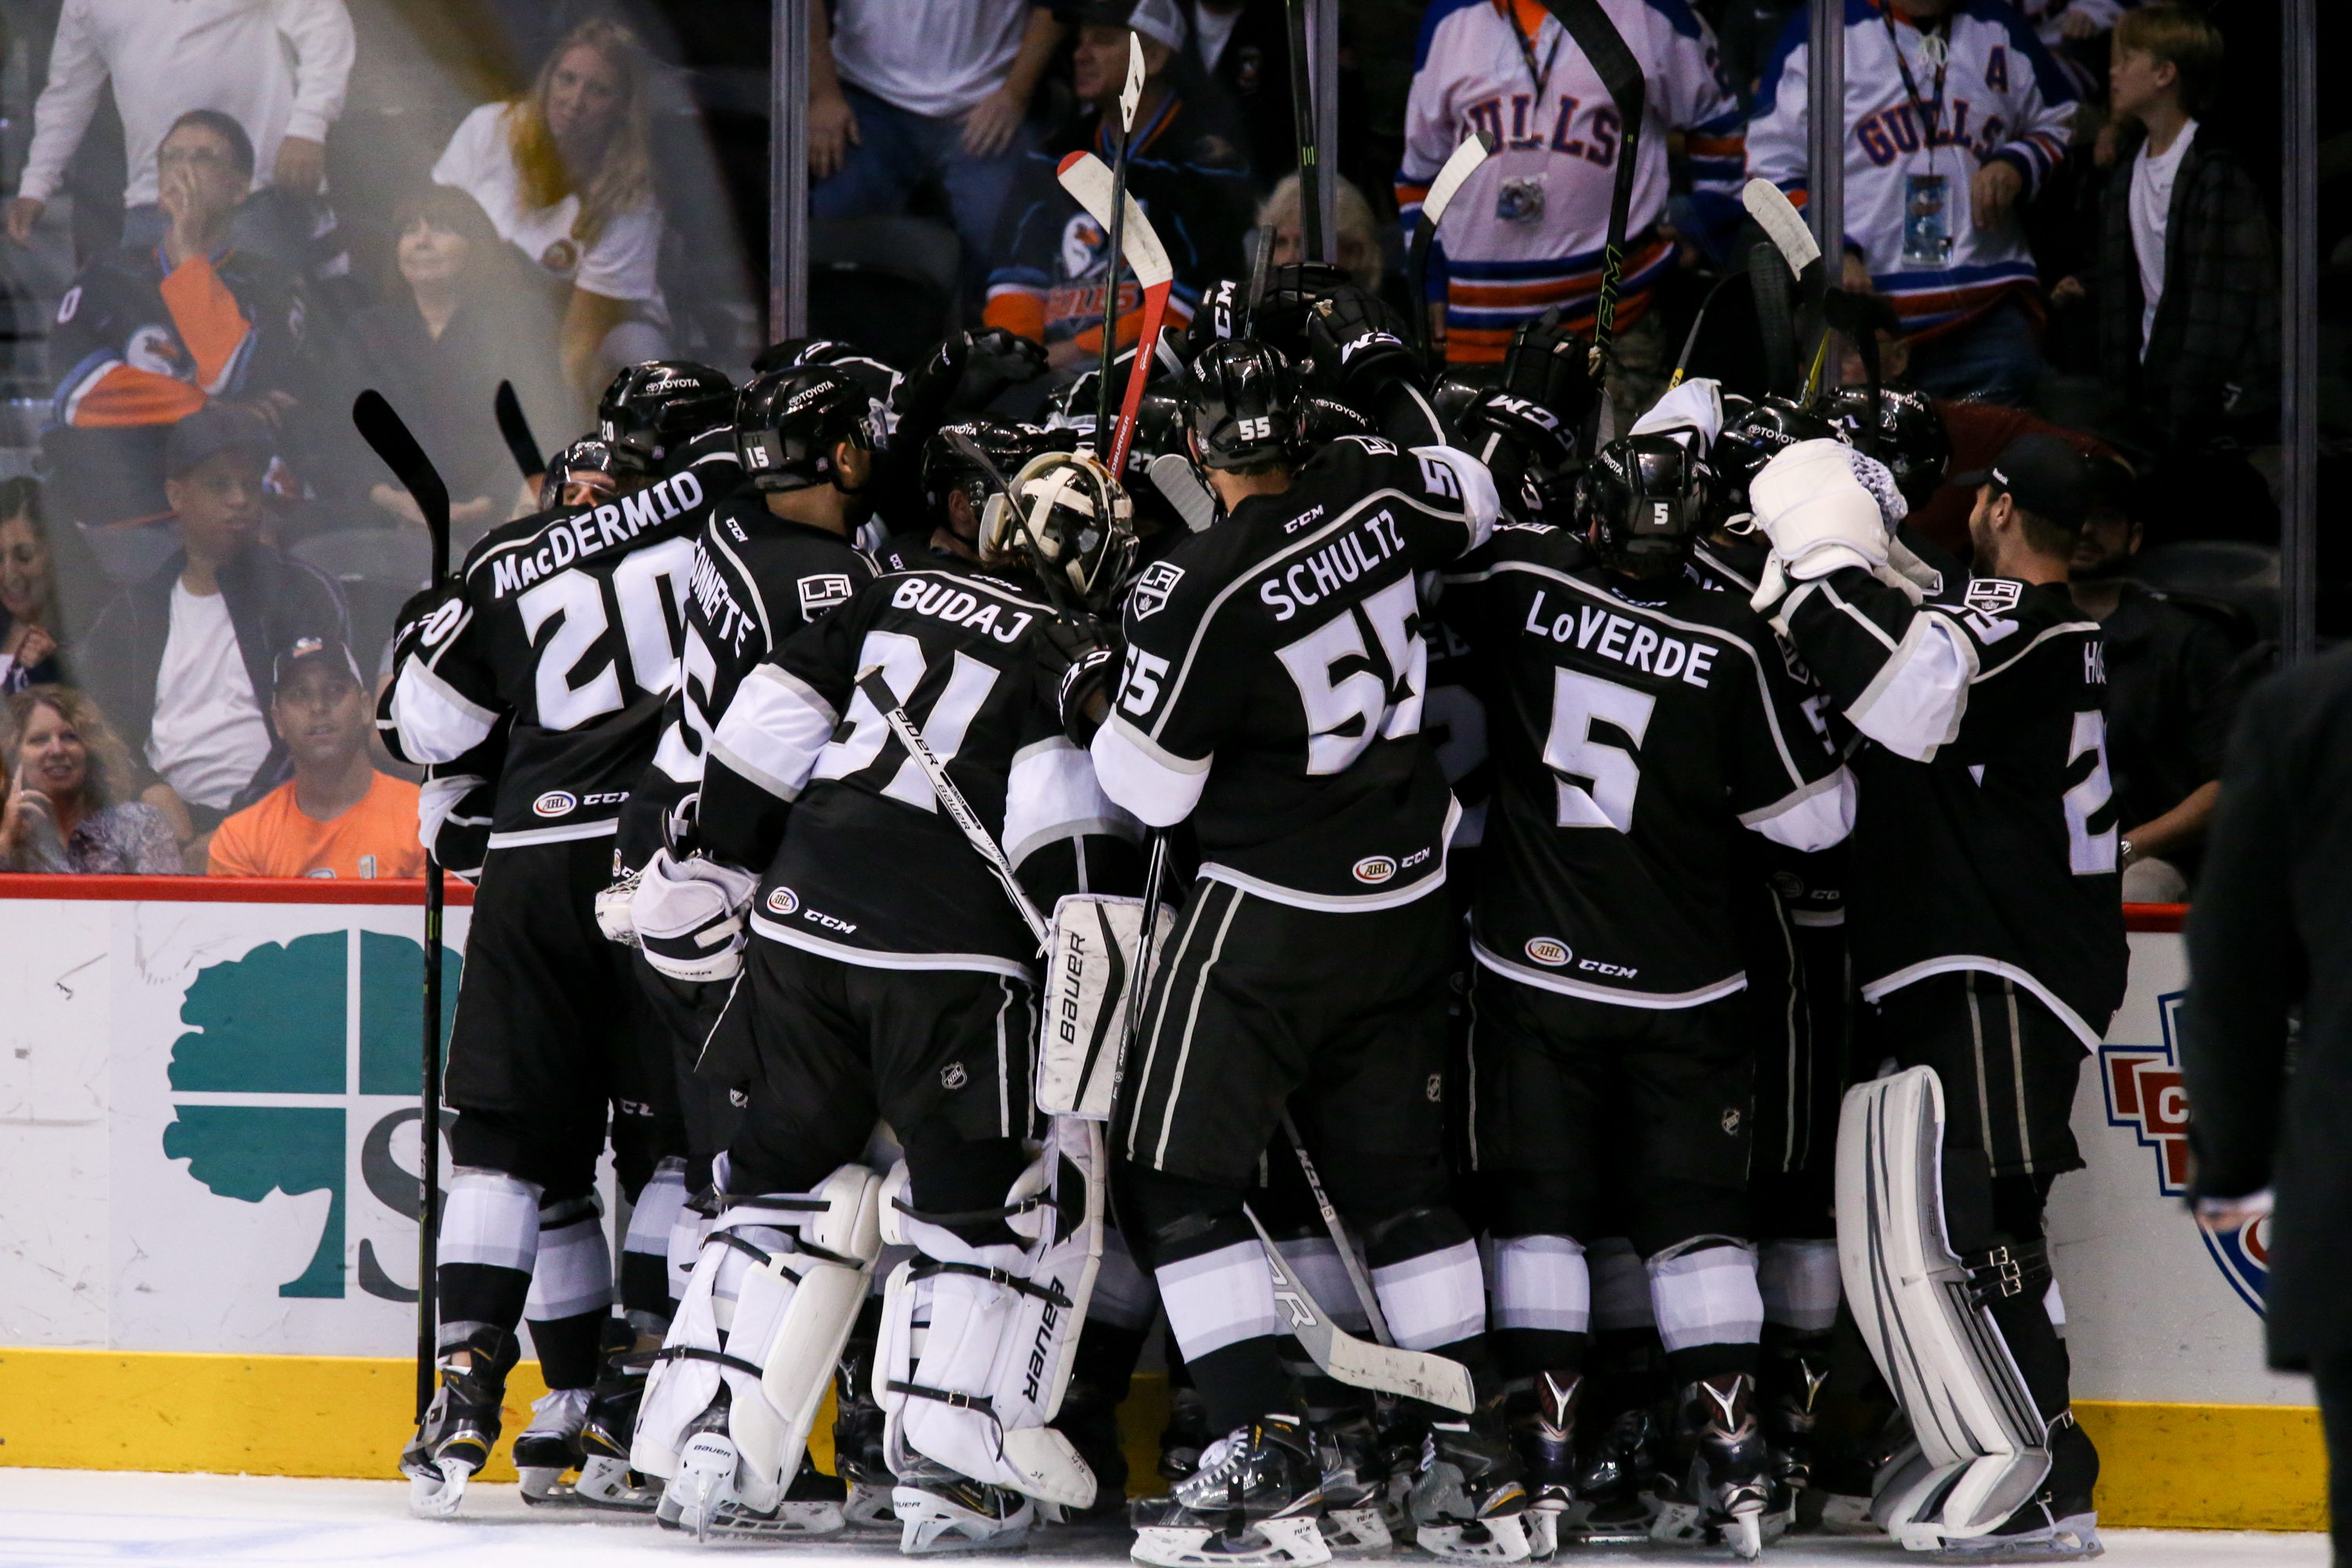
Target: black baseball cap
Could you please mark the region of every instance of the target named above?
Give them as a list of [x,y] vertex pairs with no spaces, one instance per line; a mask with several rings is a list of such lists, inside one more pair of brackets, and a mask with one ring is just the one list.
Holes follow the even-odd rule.
[[338,639],[312,635],[297,637],[276,657],[273,668],[273,683],[281,689],[298,669],[315,665],[345,674],[354,685],[365,691],[367,686],[348,647]]
[[177,479],[220,452],[236,449],[248,450],[266,462],[274,447],[269,432],[258,418],[246,410],[210,403],[173,424],[165,441],[164,471],[167,478]]
[[2009,494],[2020,507],[2070,532],[2080,531],[2090,509],[2093,481],[2086,463],[2064,439],[2046,433],[2030,433],[2014,437],[1989,468],[1955,476],[1952,482],[1967,490],[1990,484],[1997,493]]

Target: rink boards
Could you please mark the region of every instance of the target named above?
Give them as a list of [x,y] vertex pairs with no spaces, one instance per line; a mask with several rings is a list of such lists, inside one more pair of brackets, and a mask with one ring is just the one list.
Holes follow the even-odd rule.
[[[421,883],[0,878],[0,1464],[383,1477],[411,1421],[421,1005]],[[2060,1182],[2052,1207],[2053,1260],[2066,1300],[2079,1413],[2104,1451],[2101,1516],[2114,1525],[2311,1529],[2323,1520],[2324,1464],[2307,1382],[2264,1372],[2260,1337],[2263,1236],[2206,1239],[2181,1210],[2186,1147],[2173,1027],[2185,974],[2176,909],[2135,909],[2131,989],[2106,1046],[2083,1077],[2074,1122],[2089,1169]],[[1139,1475],[1149,1477],[1164,1395],[1156,1380],[1142,1379],[1123,1419]],[[453,1006],[470,900],[455,883],[446,927],[445,1010]],[[517,1413],[541,1390],[528,1363],[511,1384]]]

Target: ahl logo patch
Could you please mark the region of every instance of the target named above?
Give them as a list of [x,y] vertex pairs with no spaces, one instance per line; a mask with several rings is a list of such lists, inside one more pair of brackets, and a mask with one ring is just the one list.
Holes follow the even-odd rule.
[[570,792],[555,790],[544,793],[532,803],[532,813],[542,817],[556,817],[571,813],[578,805],[578,799]]
[[1529,940],[1525,945],[1525,952],[1532,962],[1549,967],[1562,967],[1569,963],[1574,954],[1569,945],[1556,939],[1546,937],[1537,937]]
[[768,910],[780,915],[789,915],[796,911],[800,906],[795,893],[790,888],[779,886],[767,896],[765,902]]
[[814,620],[827,610],[851,598],[853,588],[850,577],[842,574],[819,574],[800,577],[797,585],[798,601],[804,619]]
[[1139,577],[1131,592],[1131,600],[1137,618],[1146,618],[1163,608],[1174,588],[1184,574],[1181,568],[1164,561],[1152,563]]
[[1381,884],[1391,879],[1397,873],[1398,864],[1393,858],[1383,856],[1372,856],[1360,860],[1352,867],[1352,874],[1358,881],[1370,885]]
[[[2099,1048],[2100,1075],[2110,1126],[2131,1129],[2139,1146],[2154,1150],[2157,1192],[2168,1198],[2185,1193],[2189,1180],[2187,1099],[2176,1054],[2178,1020],[2186,992],[2175,992],[2158,998],[2165,1040],[2161,1046],[2105,1045]],[[2224,1237],[2197,1227],[2207,1250],[2233,1289],[2257,1314],[2263,1313],[2268,1274],[2267,1249],[2270,1219],[2264,1215]]]
[[2015,608],[2021,599],[2023,584],[2015,580],[1993,578],[1971,580],[1963,600],[1969,607],[1988,615],[2000,615]]

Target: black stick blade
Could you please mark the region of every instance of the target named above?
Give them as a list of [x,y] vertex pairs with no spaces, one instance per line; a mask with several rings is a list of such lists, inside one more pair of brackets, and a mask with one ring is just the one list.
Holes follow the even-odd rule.
[[353,403],[352,420],[359,433],[414,498],[424,515],[433,545],[435,581],[446,575],[451,507],[445,483],[403,420],[381,394],[372,388],[362,392]]
[[493,400],[498,428],[520,474],[527,479],[536,480],[546,473],[546,463],[510,381],[501,380]]

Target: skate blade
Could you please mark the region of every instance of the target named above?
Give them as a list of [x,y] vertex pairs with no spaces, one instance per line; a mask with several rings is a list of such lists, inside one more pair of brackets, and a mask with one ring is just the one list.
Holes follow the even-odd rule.
[[1560,1522],[1566,1510],[1564,1505],[1555,1500],[1535,1504],[1527,1510],[1524,1519],[1530,1551],[1529,1561],[1548,1563],[1556,1556],[1560,1542]]
[[1298,1518],[1260,1521],[1236,1535],[1202,1527],[1146,1527],[1139,1530],[1132,1559],[1160,1568],[1242,1568],[1261,1564],[1309,1568],[1329,1562],[1332,1554],[1315,1520]]
[[1940,1541],[1929,1552],[1929,1561],[1950,1563],[1982,1563],[1991,1562],[2030,1562],[2084,1561],[2104,1555],[2104,1545],[2097,1533],[2095,1512],[2061,1518],[2046,1529],[2018,1536],[1986,1536]]
[[474,1472],[472,1468],[445,1460],[433,1462],[411,1472],[410,1509],[415,1517],[428,1519],[449,1519],[456,1515],[462,1501],[469,1479]]
[[575,1505],[575,1485],[562,1479],[571,1472],[564,1468],[529,1467],[519,1467],[520,1491],[524,1502],[530,1505],[561,1507]]
[[1366,1553],[1388,1551],[1394,1541],[1378,1506],[1369,1506],[1329,1509],[1318,1522],[1319,1531],[1326,1544],[1335,1552]]
[[1038,1513],[1034,1500],[1024,1497],[1021,1508],[1003,1520],[994,1520],[963,1510],[950,1510],[930,1494],[917,1487],[894,1488],[891,1507],[900,1524],[900,1552],[904,1555],[932,1555],[1009,1550],[1023,1548]]
[[1655,1515],[1649,1524],[1648,1539],[1662,1543],[1685,1545],[1707,1545],[1713,1534],[1706,1510],[1698,1505],[1684,1501],[1661,1500]]
[[1740,1559],[1752,1562],[1760,1558],[1763,1547],[1762,1511],[1760,1507],[1735,1512],[1723,1528],[1724,1539]]
[[848,1486],[848,1497],[843,1507],[844,1521],[852,1528],[898,1530],[900,1524],[892,1508],[892,1489],[862,1482],[851,1482]]
[[1534,1552],[1522,1513],[1506,1513],[1463,1524],[1423,1522],[1417,1528],[1415,1544],[1423,1551],[1446,1560],[1487,1563],[1517,1563],[1528,1561]]

